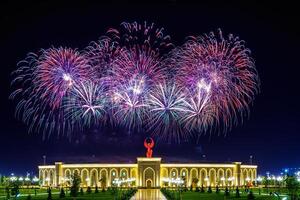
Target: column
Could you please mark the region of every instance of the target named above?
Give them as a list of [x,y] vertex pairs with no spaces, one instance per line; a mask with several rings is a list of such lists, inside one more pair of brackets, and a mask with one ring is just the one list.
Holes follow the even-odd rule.
[[233,175],[235,180],[234,179],[235,186],[240,186],[241,180],[240,182],[241,172],[241,162],[234,162],[235,167],[234,165]]
[[55,186],[60,186],[62,183],[63,173],[62,164],[64,163],[60,162],[55,162]]

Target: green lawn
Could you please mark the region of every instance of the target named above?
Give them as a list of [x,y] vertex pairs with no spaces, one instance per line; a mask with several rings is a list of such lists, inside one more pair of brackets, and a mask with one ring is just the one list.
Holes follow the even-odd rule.
[[[31,188],[20,188],[19,190],[21,194],[35,194],[35,189]],[[46,193],[47,191],[47,189],[45,188],[37,188],[36,190],[37,194],[42,193]],[[0,197],[3,196],[7,195],[6,194],[6,191],[4,187],[0,187]],[[54,193],[60,191],[57,189],[52,189],[53,194]]]
[[[66,197],[62,199],[68,200],[74,199],[79,200],[86,200],[90,199],[103,200],[111,200],[115,199],[116,196],[118,200],[121,196],[123,192],[124,194],[126,190],[119,190],[119,192],[113,195],[111,191],[102,192],[101,190],[96,194],[93,189],[91,194],[87,194],[85,191],[83,195],[78,194],[78,197],[74,198],[70,196],[68,191],[66,191]],[[30,189],[20,189],[20,196],[16,199],[21,200],[26,200],[28,196],[28,194],[31,194],[31,199],[34,200],[43,200],[47,199],[48,194],[45,189],[41,189],[37,190],[37,194],[35,196],[34,190]],[[60,197],[59,199],[59,191],[56,189],[52,189],[52,199],[55,200],[61,199]],[[0,200],[2,200],[6,199],[6,196],[5,191],[0,193]],[[11,199],[14,199],[13,195],[12,197],[11,195]]]
[[[105,192],[103,193],[101,192],[97,194],[89,194],[79,195],[79,196],[75,198],[77,200],[84,200],[93,199],[104,200],[104,199],[111,200],[109,199],[113,200],[114,198],[114,196],[109,192]],[[38,195],[36,196],[32,195],[32,200],[43,200],[47,199],[47,194],[41,194],[43,195]],[[56,200],[61,199],[58,194],[53,194],[52,197],[53,200]],[[63,199],[67,200],[75,199],[74,198],[68,195]],[[27,198],[27,196],[21,196],[17,199],[22,200],[26,200]],[[4,197],[3,199],[5,199]]]
[[[246,193],[240,190],[240,197],[238,198],[237,199],[235,191],[231,191],[229,196],[225,196],[224,193],[224,191],[220,191],[219,195],[218,193],[217,195],[215,191],[211,192],[213,193],[202,192],[204,193],[193,191],[186,191],[181,193],[182,200],[192,200],[196,199],[207,200],[247,200],[247,197],[248,193]],[[257,194],[256,191],[253,191],[253,195],[254,194],[256,200],[278,200],[278,197],[274,196],[275,195],[270,195],[266,193],[261,193],[261,195],[259,195],[257,191]],[[170,195],[169,197],[171,198],[180,199],[179,196],[179,192],[178,190],[174,190],[170,189],[172,190],[167,190],[167,194],[165,196],[169,194]],[[282,197],[284,196],[280,196],[280,199],[284,198]]]
[[[224,194],[220,193],[221,194],[210,193],[212,194],[206,193],[195,192],[187,191],[189,192],[184,192],[182,195],[182,199],[185,200],[192,200],[196,199],[207,200],[234,200],[240,199],[238,200],[246,200],[247,198],[247,196],[243,195],[241,195],[241,198],[237,198],[236,199],[235,194],[231,194],[229,197],[225,197]],[[274,197],[270,196],[263,196],[255,195],[255,199],[258,200],[278,200]]]

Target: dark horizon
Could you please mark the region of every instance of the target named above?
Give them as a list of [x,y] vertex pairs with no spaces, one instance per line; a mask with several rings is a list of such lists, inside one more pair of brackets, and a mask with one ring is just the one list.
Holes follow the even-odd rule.
[[185,36],[207,33],[221,28],[226,35],[232,33],[245,41],[247,46],[252,52],[261,82],[260,92],[250,107],[250,117],[223,136],[215,134],[202,136],[197,144],[194,140],[180,144],[166,144],[161,142],[154,147],[154,156],[199,161],[203,160],[202,155],[206,154],[206,161],[240,161],[248,163],[250,155],[254,156],[253,162],[258,165],[258,173],[262,174],[266,171],[276,172],[283,168],[292,167],[300,167],[299,153],[300,149],[299,118],[300,120],[299,65],[298,57],[300,44],[299,29],[299,13],[296,5],[282,5],[278,3],[246,3],[242,4],[232,3],[198,4],[194,3],[184,4],[179,1],[167,1],[161,4],[121,3],[116,2],[99,4],[90,2],[72,3],[65,2],[59,4],[48,2],[39,3],[7,3],[1,2],[1,58],[2,63],[1,84],[1,145],[0,174],[37,172],[37,165],[43,162],[42,155],[47,155],[47,162],[61,161],[79,158],[78,162],[84,157],[98,160],[104,157],[120,157],[131,160],[137,157],[144,156],[143,135],[128,136],[125,134],[117,136],[95,130],[86,132],[77,140],[69,142],[67,138],[57,138],[55,134],[49,139],[42,141],[42,134],[28,134],[28,128],[20,121],[14,118],[15,104],[8,99],[10,92],[11,72],[17,68],[17,63],[25,58],[28,52],[37,52],[42,48],[65,46],[73,48],[83,49],[91,41],[97,40],[108,28],[117,26],[124,21],[153,22],[157,25],[165,28],[165,32],[170,35],[173,42],[177,45],[183,44]]

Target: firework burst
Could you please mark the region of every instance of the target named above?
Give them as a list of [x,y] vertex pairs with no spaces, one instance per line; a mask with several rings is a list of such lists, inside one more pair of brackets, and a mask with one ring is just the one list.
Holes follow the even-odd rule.
[[36,92],[35,77],[36,63],[37,65],[38,55],[31,53],[26,57],[26,59],[18,63],[19,68],[15,71],[13,73],[14,78],[11,84],[15,89],[10,96],[10,98],[17,102],[15,114],[17,118],[23,121],[29,128],[29,132],[35,132],[42,133],[43,137],[44,138],[51,135],[53,131],[59,134],[63,134],[67,132],[71,129],[71,125],[69,121],[65,120],[63,113],[58,109],[53,110],[43,98],[40,98],[40,95]]
[[228,38],[224,38],[222,33],[220,30],[217,36],[213,33],[195,38],[191,36],[189,39],[183,46],[173,51],[172,63],[177,68],[176,83],[189,90],[194,90],[201,80],[209,84],[210,88],[209,101],[214,107],[213,111],[217,121],[215,122],[223,122],[218,124],[223,126],[224,130],[232,127],[232,125],[237,123],[246,114],[248,114],[249,106],[258,90],[258,78],[254,63],[250,55],[250,50],[245,47],[242,41],[230,34]]
[[259,78],[249,49],[244,46],[244,42],[230,34],[225,38],[220,30],[217,34],[212,32],[198,37],[190,37],[183,45],[172,50],[173,46],[168,35],[164,35],[164,29],[147,23],[140,24],[136,22],[130,23],[124,22],[117,28],[111,28],[97,41],[92,43],[81,52],[68,48],[55,48],[43,49],[37,54],[28,54],[27,58],[18,64],[18,68],[13,74],[12,85],[14,89],[10,98],[17,102],[16,111],[16,116],[29,126],[29,132],[42,132],[45,137],[53,132],[70,134],[77,128],[82,131],[86,128],[98,126],[110,121],[113,126],[120,125],[132,131],[138,130],[144,130],[168,141],[185,139],[194,134],[200,135],[216,130],[225,132],[230,129],[249,114],[249,106],[253,101],[259,89]]
[[117,123],[125,126],[131,130],[137,128],[138,130],[141,126],[146,116],[146,111],[147,105],[145,102],[147,92],[144,87],[145,83],[143,77],[140,78],[136,77],[127,84],[118,87],[113,93],[112,100],[113,104],[112,110],[113,116]]
[[165,84],[160,84],[153,90],[151,92],[149,96],[147,104],[149,105],[149,122],[148,129],[154,132],[154,134],[164,138],[169,141],[173,140],[180,141],[181,138],[186,138],[187,134],[182,129],[180,124],[180,120],[185,111],[185,96],[183,92],[178,88],[174,84],[169,86],[166,82]]
[[75,82],[80,80],[87,79],[93,79],[94,75],[93,70],[89,64],[87,59],[77,51],[69,48],[51,48],[46,50],[41,50],[42,54],[36,61],[34,72],[34,80],[35,90],[40,96],[45,101],[53,108],[58,108],[61,104],[62,100],[64,96],[69,90]]
[[119,123],[121,121],[129,127],[141,127],[144,117],[147,112],[146,100],[149,94],[149,91],[153,89],[155,85],[165,81],[167,72],[165,68],[162,64],[162,56],[159,51],[170,44],[167,41],[170,37],[164,37],[162,31],[164,29],[155,29],[154,24],[148,26],[146,22],[142,25],[136,23],[122,23],[120,30],[110,29],[108,32],[118,39],[120,45],[122,45],[118,52],[118,54],[112,63],[112,67],[109,78],[111,90],[114,97],[112,98],[120,100],[113,104],[114,110],[118,110],[113,115]]
[[186,91],[187,95],[184,104],[185,109],[181,119],[180,119],[186,130],[190,132],[194,132],[195,131],[201,134],[206,132],[208,128],[214,124],[215,118],[214,113],[215,115],[214,108],[215,106],[210,102],[211,94],[211,84],[207,83],[202,79],[198,82],[196,88],[191,89],[188,91]]
[[73,121],[73,124],[77,123],[81,128],[85,126],[90,127],[98,124],[102,122],[105,122],[107,105],[108,101],[108,97],[103,84],[101,83],[95,83],[89,80],[86,80],[74,85],[71,91],[69,97],[65,101],[63,107],[65,111],[66,115],[66,119]]

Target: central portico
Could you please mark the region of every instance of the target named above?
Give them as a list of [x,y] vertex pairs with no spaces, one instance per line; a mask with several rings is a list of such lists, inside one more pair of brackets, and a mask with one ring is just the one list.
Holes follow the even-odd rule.
[[156,157],[156,158],[139,157],[138,159],[137,157],[138,170],[139,176],[138,185],[145,188],[156,188],[160,187],[160,170],[161,158]]

